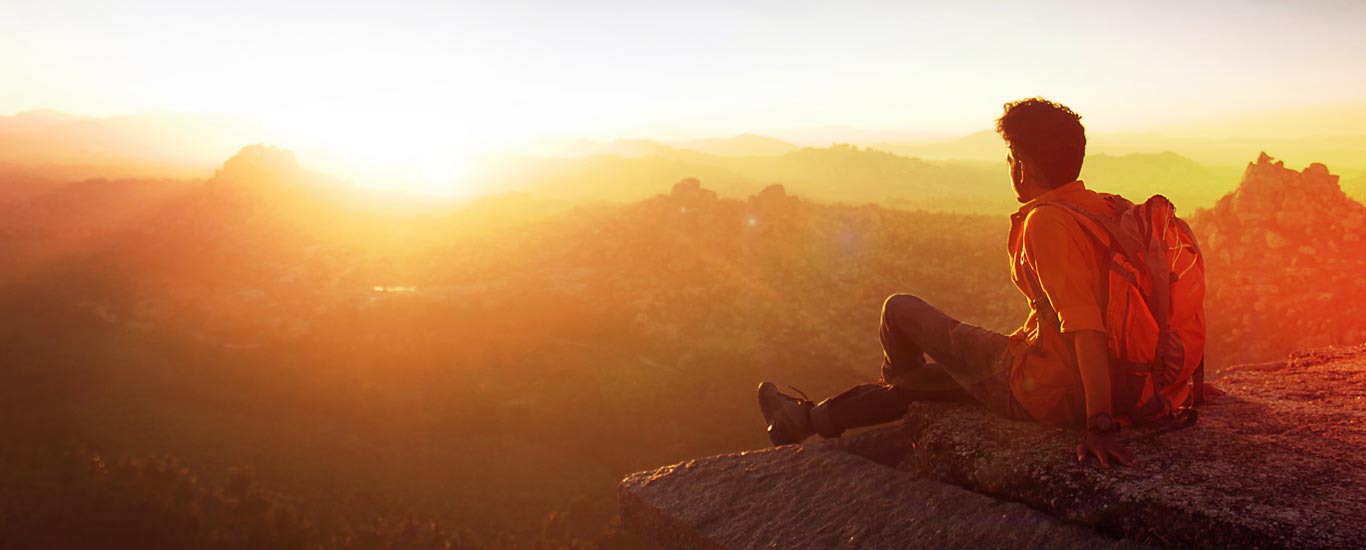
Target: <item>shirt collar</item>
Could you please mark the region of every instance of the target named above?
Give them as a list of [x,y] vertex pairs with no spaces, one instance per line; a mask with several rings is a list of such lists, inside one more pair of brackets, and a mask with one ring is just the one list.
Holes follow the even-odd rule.
[[1083,181],[1078,180],[1060,186],[1046,192],[1023,204],[1017,211],[1017,215],[1023,216],[1034,208],[1043,203],[1073,195],[1086,189]]

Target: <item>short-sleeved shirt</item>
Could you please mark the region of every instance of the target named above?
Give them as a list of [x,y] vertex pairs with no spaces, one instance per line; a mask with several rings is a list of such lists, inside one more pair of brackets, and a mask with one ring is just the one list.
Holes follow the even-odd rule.
[[[1053,201],[1066,201],[1098,214],[1113,215],[1112,209],[1101,195],[1086,188],[1082,181],[1075,181],[1049,191],[1023,205],[1013,216],[1009,244],[1012,281],[1031,303],[1031,312],[1024,325],[1010,335],[1010,349],[1013,360],[1010,375],[1011,390],[1017,401],[1037,422],[1055,425],[1075,425],[1085,420],[1085,398],[1074,348],[1062,334],[1091,330],[1105,331],[1102,311],[1101,252],[1073,215],[1061,206],[1044,204]],[[1034,296],[1034,288],[1040,288],[1058,317],[1055,330],[1045,327]]]

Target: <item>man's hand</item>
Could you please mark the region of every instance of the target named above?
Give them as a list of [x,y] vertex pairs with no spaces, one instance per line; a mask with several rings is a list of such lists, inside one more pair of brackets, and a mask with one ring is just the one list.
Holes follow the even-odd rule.
[[[1111,459],[1126,466],[1132,466],[1134,462],[1132,454],[1115,439],[1113,430],[1117,428],[1111,415],[1112,408],[1107,335],[1103,331],[1087,331],[1074,332],[1073,339],[1086,401],[1087,421],[1083,439],[1076,449],[1078,461],[1084,463],[1089,456],[1095,456],[1102,468],[1108,468]],[[1101,421],[1096,426],[1093,421]]]
[[1087,429],[1084,433],[1083,439],[1076,449],[1078,462],[1084,462],[1090,455],[1097,458],[1102,468],[1108,469],[1110,460],[1113,459],[1120,464],[1131,467],[1135,464],[1133,456],[1123,445],[1118,442],[1113,433],[1108,433]]

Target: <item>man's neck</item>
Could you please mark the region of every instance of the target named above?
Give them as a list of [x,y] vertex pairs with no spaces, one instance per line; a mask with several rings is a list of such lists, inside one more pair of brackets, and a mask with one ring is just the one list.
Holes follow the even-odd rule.
[[1035,183],[1031,182],[1025,182],[1020,187],[1017,199],[1021,204],[1027,203],[1050,191]]

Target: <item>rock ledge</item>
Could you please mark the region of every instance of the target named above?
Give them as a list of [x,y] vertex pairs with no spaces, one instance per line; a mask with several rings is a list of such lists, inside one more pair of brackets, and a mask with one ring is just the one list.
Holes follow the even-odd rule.
[[1077,435],[1066,430],[1004,420],[967,405],[915,404],[901,423],[834,440],[706,458],[629,476],[618,486],[623,525],[670,548],[877,548],[975,546],[1004,547],[1160,546],[1268,548],[1356,548],[1366,534],[1366,346],[1300,352],[1284,362],[1237,367],[1224,371],[1216,382],[1227,394],[1211,398],[1196,426],[1174,431],[1137,430],[1124,434],[1139,458],[1137,468],[1104,470],[1069,460]]

